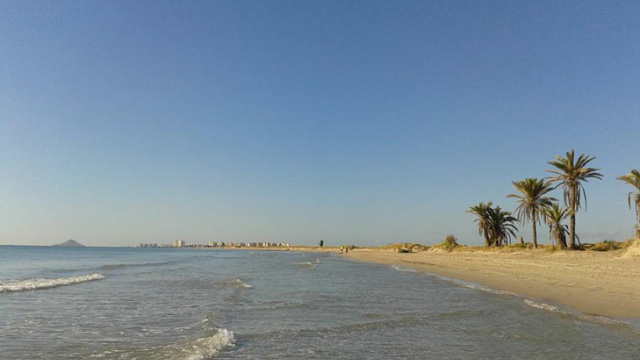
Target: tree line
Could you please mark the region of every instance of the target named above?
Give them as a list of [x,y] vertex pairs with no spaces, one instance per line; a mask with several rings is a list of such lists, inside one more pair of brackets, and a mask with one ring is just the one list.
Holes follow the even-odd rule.
[[[484,246],[503,246],[511,243],[511,239],[515,238],[518,230],[516,223],[526,224],[529,220],[532,225],[532,242],[534,247],[538,248],[537,235],[537,224],[546,223],[549,228],[549,237],[555,245],[562,249],[576,249],[579,239],[576,233],[576,214],[584,202],[586,212],[587,200],[584,184],[591,179],[601,180],[603,176],[598,169],[587,166],[596,158],[583,154],[575,157],[575,150],[567,151],[564,157],[558,155],[554,161],[550,161],[551,169],[546,171],[552,175],[544,178],[527,178],[512,183],[517,192],[506,196],[516,200],[517,206],[513,215],[498,206],[494,207],[491,201],[470,207],[467,211],[476,217],[474,221],[477,225],[479,233],[484,239]],[[630,173],[616,178],[632,186],[635,190],[628,193],[628,204],[630,208],[634,205],[637,220],[640,224],[640,171],[633,169]],[[548,195],[552,190],[562,187],[564,208],[557,199]],[[640,235],[640,226],[636,225],[636,236]],[[569,217],[569,226],[563,223]]]

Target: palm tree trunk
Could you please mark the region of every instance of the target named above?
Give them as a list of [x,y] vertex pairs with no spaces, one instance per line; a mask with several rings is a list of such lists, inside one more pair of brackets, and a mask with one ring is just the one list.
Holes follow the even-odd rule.
[[573,251],[575,247],[575,215],[577,211],[576,201],[577,191],[579,191],[574,184],[571,188],[570,199],[570,229],[568,249]]
[[569,242],[568,246],[569,250],[573,250],[575,247],[575,212],[572,212],[570,216],[570,233]]
[[490,247],[491,243],[490,242],[489,237],[485,232],[484,237],[484,246],[486,247]]
[[534,217],[534,221],[532,221],[533,239],[533,244],[534,248],[536,248],[538,247],[537,238],[537,232],[535,219]]

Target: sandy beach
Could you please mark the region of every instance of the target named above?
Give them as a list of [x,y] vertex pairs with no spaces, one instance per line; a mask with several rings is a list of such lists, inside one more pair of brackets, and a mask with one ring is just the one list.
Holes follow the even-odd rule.
[[353,260],[414,268],[419,271],[427,272],[461,280],[479,283],[494,289],[509,291],[537,299],[567,305],[585,314],[625,318],[640,318],[640,243],[636,242],[628,251],[596,252],[579,252],[535,250],[503,251],[456,251],[448,253],[441,250],[412,253],[398,253],[391,250],[363,249],[355,249],[343,255]]

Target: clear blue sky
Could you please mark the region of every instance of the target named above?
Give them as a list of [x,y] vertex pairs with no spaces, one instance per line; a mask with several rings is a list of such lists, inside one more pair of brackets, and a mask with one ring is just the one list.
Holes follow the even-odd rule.
[[[546,176],[547,162],[571,149],[593,155],[606,178],[587,184],[588,209],[577,214],[577,230],[584,242],[629,237],[636,217],[625,201],[630,188],[614,178],[640,166],[640,3],[636,1],[259,1],[2,1],[0,9],[0,244],[53,244],[71,238],[88,245],[127,246],[143,242],[272,241],[312,244],[323,238],[328,244],[376,245],[397,242],[436,243],[452,232],[465,244],[482,243],[467,207],[489,200],[513,211],[511,181]],[[540,241],[548,243],[546,227],[540,228]],[[528,223],[521,234],[530,241]]]

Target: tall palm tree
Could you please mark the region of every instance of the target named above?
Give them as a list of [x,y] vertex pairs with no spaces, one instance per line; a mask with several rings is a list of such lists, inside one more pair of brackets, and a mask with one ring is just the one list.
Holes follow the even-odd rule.
[[498,246],[506,245],[512,237],[516,237],[517,228],[514,223],[518,220],[508,211],[503,211],[498,205],[497,207],[488,209],[489,220],[490,224],[490,236],[492,244]]
[[568,214],[568,209],[560,207],[557,203],[553,202],[551,206],[545,209],[544,214],[546,218],[547,223],[549,227],[549,236],[551,240],[555,240],[556,245],[562,249],[565,249],[567,246],[566,241],[566,237],[569,232],[567,225],[561,224],[566,218]]
[[515,214],[520,222],[524,225],[527,220],[531,220],[533,233],[533,244],[536,249],[538,247],[537,238],[537,230],[536,225],[542,221],[544,217],[544,209],[550,206],[554,198],[545,196],[548,193],[553,189],[550,182],[535,178],[526,178],[526,179],[512,183],[515,188],[521,194],[510,194],[507,196],[515,198],[518,205],[515,211]]
[[582,183],[592,178],[598,179],[602,179],[603,175],[597,172],[600,169],[587,167],[587,165],[596,158],[582,154],[576,159],[574,150],[566,153],[566,157],[556,156],[556,160],[548,163],[556,169],[546,170],[555,175],[548,178],[551,182],[558,182],[557,187],[561,185],[563,189],[565,206],[569,208],[570,222],[570,226],[569,249],[574,249],[576,236],[575,229],[575,216],[578,210],[581,206],[581,196],[584,196],[586,211],[586,193]]
[[481,202],[477,205],[470,207],[466,212],[473,214],[477,217],[474,221],[478,226],[479,235],[484,236],[484,246],[488,248],[491,244],[490,233],[491,235],[490,228],[489,209],[491,209],[492,203],[490,200],[488,203]]
[[639,192],[633,193],[635,192],[628,192],[628,203],[630,209],[631,207],[632,197],[635,204],[635,210],[637,219],[640,224],[640,171],[633,169],[629,174],[618,177],[616,179],[623,181],[635,188]]

